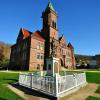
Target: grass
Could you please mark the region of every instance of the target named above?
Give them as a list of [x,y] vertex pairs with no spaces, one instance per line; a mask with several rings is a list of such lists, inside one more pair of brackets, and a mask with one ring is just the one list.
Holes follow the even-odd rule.
[[100,98],[95,97],[93,96],[90,96],[84,100],[100,100]]
[[100,72],[86,72],[86,76],[88,84],[89,83],[93,83],[100,84]]
[[16,82],[18,79],[18,75],[20,74],[16,73],[6,73],[0,72],[0,100],[23,100],[23,99],[9,89],[7,88],[7,84]]
[[100,86],[99,86],[96,91],[96,93],[99,93],[100,95]]

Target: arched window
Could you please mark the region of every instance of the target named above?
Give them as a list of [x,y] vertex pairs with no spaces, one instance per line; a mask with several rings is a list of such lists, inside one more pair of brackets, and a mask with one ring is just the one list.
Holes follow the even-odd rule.
[[52,21],[52,27],[56,29],[57,27],[56,22],[54,21]]
[[52,21],[52,27],[55,28],[55,23],[56,22]]
[[54,26],[55,26],[56,29],[56,21]]

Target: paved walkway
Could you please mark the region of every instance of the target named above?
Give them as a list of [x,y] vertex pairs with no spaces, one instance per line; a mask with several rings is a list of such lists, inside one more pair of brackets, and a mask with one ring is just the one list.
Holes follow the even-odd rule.
[[[87,86],[82,88],[76,92],[67,96],[60,98],[60,100],[84,100],[89,96],[94,96],[100,98],[100,94],[95,93],[96,90],[98,86],[100,86],[99,84],[88,84]],[[36,95],[36,92],[32,93],[29,91],[29,93],[24,92],[22,92],[27,90],[22,90],[14,87],[10,85],[8,85],[9,90],[10,89],[17,94],[23,98],[23,99],[28,100],[53,100],[55,99],[50,99],[44,96],[43,95],[42,93],[41,96],[38,92]],[[32,94],[29,94],[30,93]]]
[[82,88],[78,91],[68,96],[64,96],[66,97],[61,98],[61,100],[84,100],[89,96],[94,96],[100,98],[100,94],[95,93],[95,92],[98,87],[99,86],[100,86],[99,84],[88,84],[87,86]]

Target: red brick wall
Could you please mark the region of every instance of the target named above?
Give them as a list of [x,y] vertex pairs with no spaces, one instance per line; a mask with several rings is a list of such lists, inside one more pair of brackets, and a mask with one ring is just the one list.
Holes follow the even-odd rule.
[[31,42],[30,55],[29,68],[30,71],[35,70],[37,70],[37,64],[41,64],[40,65],[41,67],[40,68],[41,71],[43,68],[43,66],[41,66],[41,65],[45,65],[44,64],[44,58],[43,60],[39,59],[37,59],[37,55],[39,52],[41,56],[42,53],[44,56],[44,50],[39,49],[36,47],[40,44],[38,43],[45,45],[45,42],[37,40],[38,39],[31,38]]
[[75,69],[75,63],[74,50],[72,48],[68,47],[66,42],[63,36],[62,39],[60,41],[60,63],[62,66],[61,61],[63,64],[63,66],[68,68],[69,69]]
[[18,69],[24,70],[28,70],[29,64],[29,58],[30,54],[29,56],[30,48],[30,37],[27,38],[20,41],[22,42],[18,42],[13,46],[11,47],[11,51],[10,62],[10,66],[12,66],[11,70],[12,69],[17,69],[18,66]]

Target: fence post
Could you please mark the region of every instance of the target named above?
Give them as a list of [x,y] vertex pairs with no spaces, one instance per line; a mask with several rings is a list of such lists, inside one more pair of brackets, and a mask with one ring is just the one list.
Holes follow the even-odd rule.
[[78,86],[77,81],[77,77],[75,75],[75,79],[76,87]]
[[58,74],[56,72],[54,79],[55,77],[54,86],[54,92],[56,97],[58,97]]
[[19,76],[18,84],[20,84],[20,79],[21,73],[20,71]]
[[43,71],[40,71],[40,76],[43,76]]
[[86,76],[86,72],[84,72],[84,77],[85,75],[84,79],[85,77],[85,84],[87,81]]
[[33,72],[31,75],[31,90],[33,86]]
[[75,86],[76,88],[78,84],[77,83],[77,78],[76,74],[77,73],[73,74],[73,76],[75,80]]

